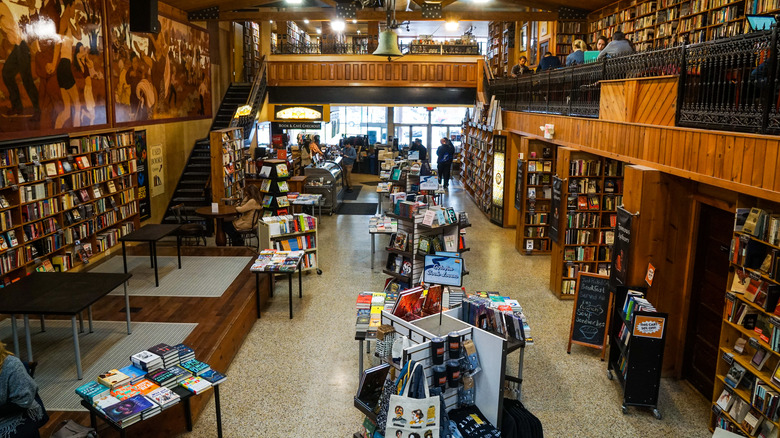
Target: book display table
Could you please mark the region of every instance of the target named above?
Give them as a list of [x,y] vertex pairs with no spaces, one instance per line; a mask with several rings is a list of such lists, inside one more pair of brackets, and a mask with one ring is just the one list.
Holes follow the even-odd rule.
[[[174,233],[182,226],[178,224],[148,224],[139,229],[128,234],[120,238],[122,245],[122,250],[124,273],[127,274],[126,242],[148,242],[150,250],[151,267],[155,269],[155,281],[156,287],[159,287],[157,253],[157,242],[163,238]],[[177,245],[178,268],[181,269],[181,236],[176,235]]]
[[384,217],[373,217],[369,219],[369,232],[371,239],[371,268],[373,271],[374,265],[375,243],[375,236],[378,234],[384,234],[388,235],[397,232],[397,221],[398,220]]
[[28,361],[32,362],[33,358],[28,315],[70,315],[78,379],[82,380],[82,369],[76,319],[84,309],[88,309],[89,325],[89,332],[93,333],[92,322],[92,305],[120,285],[124,285],[127,333],[131,335],[129,298],[127,292],[126,283],[132,274],[98,273],[81,272],[77,273],[61,273],[35,272],[4,288],[0,296],[0,313],[12,315],[11,324],[15,355],[19,356],[19,351],[16,326],[16,315],[24,314],[25,337],[28,354]]
[[[260,285],[259,275],[263,273],[271,275],[278,274],[287,274],[288,278],[289,294],[289,318],[293,319],[292,290],[292,276],[297,269],[298,274],[299,292],[299,298],[302,298],[302,261],[305,251],[279,251],[272,249],[266,249],[261,251],[257,259],[249,270],[255,274],[256,282],[257,314],[260,319]],[[269,282],[269,296],[273,296],[273,282]]]
[[291,200],[290,203],[295,206],[311,206],[312,210],[311,213],[314,214],[314,206],[318,207],[317,210],[317,217],[321,219],[322,210],[323,196],[320,194],[299,194],[296,198]]

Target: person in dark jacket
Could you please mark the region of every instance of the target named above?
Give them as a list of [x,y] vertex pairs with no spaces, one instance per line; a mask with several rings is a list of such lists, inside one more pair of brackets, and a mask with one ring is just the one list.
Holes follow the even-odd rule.
[[449,184],[451,168],[455,153],[455,149],[451,141],[445,137],[440,140],[441,145],[437,150],[438,177],[439,183],[446,189],[448,188]]
[[421,139],[416,138],[410,148],[410,151],[419,151],[419,160],[422,162],[427,162],[428,160],[427,153],[427,149],[422,143]]
[[553,55],[548,50],[544,55],[537,68],[536,72],[538,73],[543,71],[548,70],[556,69],[561,67],[561,63],[558,57]]
[[613,35],[612,40],[599,54],[597,60],[603,60],[609,58],[613,58],[633,53],[634,51],[629,41],[625,40],[625,35],[620,31],[616,31]]

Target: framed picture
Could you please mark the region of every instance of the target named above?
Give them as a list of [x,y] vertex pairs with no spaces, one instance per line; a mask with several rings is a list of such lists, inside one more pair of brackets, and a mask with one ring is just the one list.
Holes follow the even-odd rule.
[[547,35],[548,31],[548,22],[544,21],[541,21],[539,25],[539,36],[540,38]]
[[520,45],[519,49],[522,53],[523,52],[527,50],[527,43],[528,29],[528,25],[527,23],[522,26],[520,34]]

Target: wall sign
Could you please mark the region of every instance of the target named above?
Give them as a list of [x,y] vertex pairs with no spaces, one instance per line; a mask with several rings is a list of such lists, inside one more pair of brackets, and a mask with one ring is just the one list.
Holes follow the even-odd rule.
[[302,129],[309,130],[307,129],[317,130],[321,129],[321,123],[317,122],[276,122],[279,129]]
[[562,197],[562,187],[563,181],[559,177],[555,176],[553,178],[551,207],[551,214],[549,231],[549,235],[552,242],[559,243],[559,232]]
[[151,218],[151,207],[149,187],[149,174],[146,137],[146,130],[135,130],[135,142],[137,167],[138,189],[137,197],[139,204],[140,221],[143,221]]
[[323,106],[321,105],[308,106],[296,105],[274,105],[274,121],[281,121],[298,120],[305,121],[323,121]]
[[577,279],[577,288],[575,292],[574,305],[572,313],[572,319],[567,353],[570,353],[572,343],[602,350],[602,361],[606,350],[606,335],[608,331],[608,318],[611,312],[609,285],[609,277],[589,273],[579,272]]
[[524,162],[521,158],[522,154],[518,154],[517,167],[516,185],[515,194],[515,208],[518,210],[522,210],[523,186],[523,168]]
[[630,261],[631,237],[632,214],[623,208],[618,206],[616,215],[615,234],[615,238],[613,248],[613,254],[612,265],[610,273],[610,285],[613,291],[618,286],[627,284],[627,274]]
[[152,197],[164,194],[165,192],[165,187],[164,180],[165,182],[164,169],[164,154],[162,145],[149,146],[149,160],[151,183],[151,195]]

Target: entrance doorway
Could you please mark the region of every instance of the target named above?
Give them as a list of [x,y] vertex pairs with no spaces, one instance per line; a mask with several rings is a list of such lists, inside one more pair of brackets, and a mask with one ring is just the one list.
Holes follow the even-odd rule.
[[729,251],[734,219],[733,213],[700,203],[699,226],[694,264],[690,307],[682,372],[682,376],[707,398],[712,397],[717,362],[720,358],[718,353],[720,332],[729,268]]

